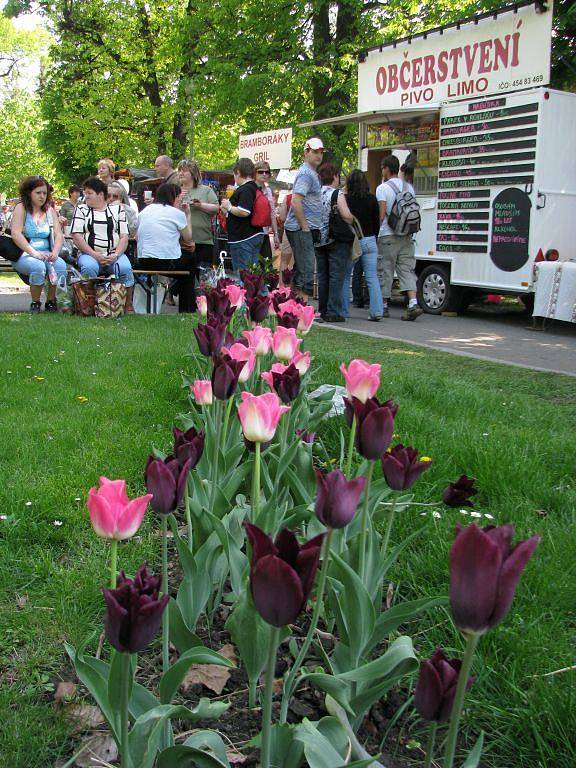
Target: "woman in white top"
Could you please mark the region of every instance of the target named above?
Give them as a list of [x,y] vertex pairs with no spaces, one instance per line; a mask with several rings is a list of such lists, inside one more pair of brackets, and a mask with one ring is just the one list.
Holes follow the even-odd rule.
[[[182,202],[182,192],[179,185],[165,183],[158,187],[154,202],[141,211],[138,218],[138,268],[149,270],[160,270],[168,273],[172,271],[186,271],[189,275],[178,278],[179,304],[179,313],[194,312],[196,308],[194,289],[196,267],[193,249],[190,204]],[[180,237],[187,248],[186,252],[182,253],[180,242]]]

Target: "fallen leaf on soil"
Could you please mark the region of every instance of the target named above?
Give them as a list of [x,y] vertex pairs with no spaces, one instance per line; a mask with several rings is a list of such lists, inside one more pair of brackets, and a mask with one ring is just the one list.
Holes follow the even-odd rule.
[[[181,684],[181,688],[184,693],[192,686],[196,684],[201,684],[218,695],[220,695],[229,679],[230,675],[230,669],[225,667],[209,664],[201,665],[192,665]],[[237,658],[234,646],[231,644],[226,644],[216,652],[235,663],[237,662]]]
[[280,695],[283,691],[283,678],[276,678],[273,682],[273,691],[274,695]]
[[394,593],[394,587],[393,583],[389,583],[386,595],[386,608],[388,611],[391,607],[393,603]]
[[233,765],[240,765],[247,761],[247,756],[243,755],[239,752],[233,748],[226,749],[226,755],[230,764]]
[[118,755],[118,749],[111,735],[105,732],[98,732],[92,737],[86,739],[86,749],[76,759],[75,765],[79,768],[98,768],[98,766],[109,765],[117,759]]
[[63,704],[72,700],[74,696],[77,689],[77,685],[72,682],[60,682],[57,687],[54,698],[56,704]]
[[66,706],[65,710],[66,714],[75,724],[75,731],[78,732],[95,729],[104,722],[104,718],[99,708],[92,705],[78,703]]
[[25,593],[22,595],[18,595],[16,599],[16,604],[19,609],[23,609],[27,603],[28,601],[28,595],[29,594]]

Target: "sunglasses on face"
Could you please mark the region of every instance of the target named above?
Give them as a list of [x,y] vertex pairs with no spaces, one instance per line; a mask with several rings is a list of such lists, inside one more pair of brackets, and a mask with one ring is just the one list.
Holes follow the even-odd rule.
[[110,194],[108,196],[108,200],[120,200],[120,195]]
[[259,174],[266,175],[270,175],[271,173],[271,171],[269,170],[258,170],[257,173]]

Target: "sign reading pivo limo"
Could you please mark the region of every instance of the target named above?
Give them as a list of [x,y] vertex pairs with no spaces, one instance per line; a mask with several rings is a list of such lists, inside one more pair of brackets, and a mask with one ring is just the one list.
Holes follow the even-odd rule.
[[497,17],[482,18],[431,33],[369,51],[365,59],[358,64],[358,111],[362,112],[430,105],[471,97],[502,93],[547,84],[550,76],[552,9],[542,13],[536,13],[534,4],[498,13]]

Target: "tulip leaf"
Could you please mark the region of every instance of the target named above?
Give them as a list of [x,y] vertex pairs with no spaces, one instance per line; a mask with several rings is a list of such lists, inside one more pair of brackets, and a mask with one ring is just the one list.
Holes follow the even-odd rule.
[[[111,708],[115,713],[116,721],[116,726],[120,731],[120,723],[119,716],[121,704],[122,686],[123,686],[122,673],[123,657],[126,655],[113,650],[109,667],[108,682],[108,698]],[[130,654],[129,695],[129,699],[132,695],[132,691],[137,663],[137,654]]]
[[200,720],[210,717],[217,717],[228,708],[227,704],[220,702],[211,703],[208,699],[201,699],[197,706],[192,710],[186,707],[167,704],[160,705],[146,713],[137,719],[132,728],[129,737],[129,749],[133,765],[139,768],[153,768],[157,754],[164,737],[164,724],[171,719],[179,719],[193,721]]
[[484,732],[481,732],[479,737],[474,747],[468,756],[462,768],[477,768],[479,764],[481,758],[483,746],[484,738]]
[[226,753],[226,746],[217,732],[208,730],[194,732],[182,745],[163,750],[159,757],[157,763],[157,768],[231,768]]
[[228,760],[226,752],[226,746],[218,732],[211,730],[198,730],[186,739],[184,746],[190,747],[212,753],[218,759],[224,764],[228,765]]
[[181,609],[178,601],[171,598],[167,609],[169,612],[169,628],[170,640],[176,647],[179,653],[183,653],[191,648],[202,645],[200,638],[193,632],[188,627],[183,617]]
[[162,676],[160,682],[160,700],[162,704],[169,704],[172,700],[178,689],[186,673],[192,664],[209,664],[228,667],[235,667],[234,663],[212,650],[203,646],[194,647],[182,654],[179,658]]
[[[252,466],[250,462],[244,462],[232,470],[222,481],[222,490],[227,499],[231,500],[235,498],[242,483],[252,472]],[[241,447],[243,451],[245,446],[241,445]]]
[[422,613],[435,607],[443,606],[448,603],[448,598],[444,597],[439,597],[435,598],[424,598],[416,600],[403,602],[387,610],[379,615],[377,619],[375,629],[366,649],[366,653],[370,651],[381,641],[387,636],[398,629],[398,627],[414,619]]
[[[271,768],[299,768],[302,764],[304,753],[303,744],[296,739],[296,724],[283,724],[275,723],[271,728],[270,751],[270,762]],[[247,743],[249,746],[261,748],[261,731]]]
[[362,655],[375,626],[375,612],[370,596],[360,578],[354,571],[340,556],[333,552],[331,556],[331,572],[342,585],[343,589],[337,593],[332,590],[332,594],[336,596],[341,617],[348,622],[346,633],[348,637],[346,642],[355,658],[359,659]]
[[108,697],[108,669],[106,664],[106,675],[103,668],[94,668],[84,657],[84,652],[86,645],[90,638],[81,644],[77,651],[69,644],[65,642],[65,648],[74,666],[76,673],[83,684],[87,687],[107,721],[113,736],[117,743],[120,744],[120,740],[119,731],[117,727],[116,715],[110,704]]
[[278,465],[275,478],[277,484],[287,468],[293,464],[300,443],[300,439],[294,440],[294,441],[282,455],[278,457]]
[[216,533],[226,556],[228,563],[231,584],[233,593],[238,596],[243,588],[244,576],[248,567],[248,560],[245,554],[241,550],[236,541],[224,524],[219,518],[207,511],[207,514],[213,525]]
[[337,678],[350,682],[362,683],[371,682],[379,682],[385,677],[412,672],[417,666],[417,659],[414,653],[411,637],[401,636],[394,641],[382,656],[354,670],[339,674]]
[[[305,757],[310,768],[335,768],[346,765],[350,752],[350,743],[347,734],[335,718],[322,718],[335,722],[324,726],[326,733],[320,731],[320,723],[313,723],[305,718],[295,731],[295,738],[303,744]],[[341,734],[337,733],[339,727]]]
[[308,673],[302,675],[298,682],[305,680],[319,688],[332,697],[348,714],[355,715],[355,711],[350,707],[350,699],[351,689],[350,684],[336,676],[323,673]]
[[226,621],[225,626],[238,650],[247,674],[250,683],[255,684],[264,669],[266,662],[266,656],[269,644],[270,630],[268,626],[256,611],[248,594],[245,591],[237,601],[232,612]]

